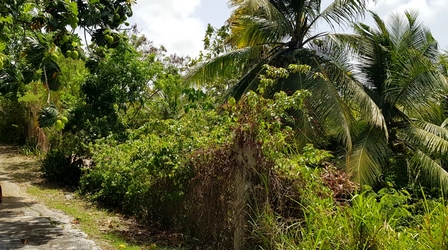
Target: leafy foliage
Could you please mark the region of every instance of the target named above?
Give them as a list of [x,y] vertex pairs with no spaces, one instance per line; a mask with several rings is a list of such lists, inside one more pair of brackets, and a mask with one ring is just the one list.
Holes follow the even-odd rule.
[[90,59],[87,63],[90,68],[90,73],[86,78],[80,89],[84,102],[80,102],[74,111],[73,109],[71,123],[68,124],[73,132],[80,131],[86,135],[85,139],[89,141],[107,136],[111,133],[123,133],[125,129],[123,122],[123,118],[132,107],[136,106],[142,106],[146,100],[147,96],[148,88],[147,84],[153,76],[150,73],[150,61],[143,57],[127,42],[123,42],[114,49],[110,49],[106,51],[98,50],[104,57],[94,58]]
[[[368,1],[334,1],[324,9],[321,1],[277,1],[259,0],[257,1],[230,1],[234,9],[229,21],[230,31],[228,39],[229,46],[237,48],[203,63],[192,72],[188,79],[196,83],[208,84],[217,79],[225,79],[231,77],[238,77],[238,81],[232,87],[229,94],[239,100],[246,92],[263,89],[262,94],[272,97],[277,91],[284,91],[289,94],[299,90],[308,90],[314,96],[306,102],[306,109],[301,112],[297,110],[295,127],[302,132],[304,145],[320,135],[335,137],[344,144],[349,153],[353,148],[355,132],[355,118],[351,109],[353,105],[362,108],[358,110],[360,116],[374,126],[385,127],[385,122],[376,103],[365,93],[361,84],[350,77],[351,70],[349,50],[336,44],[329,39],[326,32],[318,33],[313,31],[320,20],[331,24],[349,22],[364,14]],[[264,65],[287,71],[289,74],[269,75],[269,68]],[[263,75],[276,82],[267,88],[263,87],[266,82]]]
[[[108,140],[98,141],[93,152],[93,159],[96,166],[81,179],[81,190],[85,193],[91,193],[92,198],[147,219],[156,220],[162,220],[176,209],[175,205],[183,196],[188,185],[187,177],[191,175],[191,170],[188,166],[188,155],[193,151],[210,143],[226,140],[225,136],[228,131],[225,126],[217,127],[216,123],[222,119],[213,111],[204,113],[192,111],[185,116],[178,120],[153,120],[129,135],[129,140],[121,144]],[[174,210],[168,210],[169,206]]]
[[426,184],[437,186],[446,185],[448,175],[441,165],[437,163],[439,157],[446,154],[445,146],[447,142],[446,129],[438,125],[442,123],[440,119],[439,110],[440,101],[445,94],[448,86],[445,79],[438,70],[435,62],[438,56],[437,45],[429,30],[420,23],[417,18],[417,13],[411,12],[405,12],[404,18],[397,15],[392,16],[389,26],[374,13],[372,15],[376,23],[376,29],[361,23],[355,25],[355,35],[335,35],[334,37],[350,46],[361,62],[357,76],[364,86],[364,91],[375,103],[381,111],[381,115],[387,125],[386,129],[375,126],[365,126],[353,153],[351,153],[349,166],[352,173],[363,183],[373,184],[381,181],[382,175],[390,164],[391,156],[397,157],[404,156],[406,160],[403,164],[410,166],[413,171],[409,171],[402,165],[401,174],[407,172],[410,178],[415,178],[416,171],[424,179]]
[[66,154],[70,151],[63,151],[55,150],[48,153],[46,157],[43,161],[41,166],[44,177],[51,181],[74,187],[78,186],[78,183],[82,173],[83,164],[83,160],[78,158],[74,155],[70,154]]
[[[448,134],[446,127],[446,65],[430,32],[418,21],[415,12],[405,12],[405,19],[394,15],[387,24],[372,12],[376,28],[360,23],[354,24],[354,34],[346,35],[314,32],[320,19],[331,25],[348,24],[364,14],[368,0],[333,1],[323,9],[321,1],[236,0],[229,2],[234,8],[228,23],[218,30],[208,25],[204,41],[204,49],[197,60],[167,54],[166,48],[155,46],[133,28],[130,33],[118,31],[131,12],[132,0],[20,1],[19,7],[8,1],[0,4],[0,100],[0,137],[12,141],[27,141],[29,145],[46,143],[50,150],[42,164],[42,171],[47,179],[79,187],[81,193],[104,205],[166,228],[180,230],[197,248],[214,247],[220,249],[447,249],[446,201],[433,199],[446,191],[447,182],[446,159]],[[92,37],[92,45],[81,46],[81,39],[73,31],[79,26]],[[417,190],[422,182],[434,188],[422,194]],[[347,163],[348,171],[341,168]]]
[[43,109],[40,113],[39,119],[39,123],[41,127],[49,127],[53,125],[56,121],[59,114],[59,113],[54,104]]
[[[61,71],[58,60],[59,56],[76,59],[85,59],[85,53],[80,45],[81,40],[74,32],[78,25],[91,35],[97,44],[108,47],[114,47],[118,45],[120,38],[115,30],[132,14],[131,5],[132,1],[123,0],[113,1],[68,1],[64,0],[44,1],[15,0],[13,1],[3,1],[0,5],[0,66],[0,94],[13,93],[12,97],[24,92],[24,85],[34,81],[40,80],[48,91],[47,103],[50,104],[50,91],[58,90],[61,84],[59,77]],[[55,120],[43,118],[39,120],[44,128],[48,126]],[[115,36],[115,43],[103,41],[109,41],[109,37]]]

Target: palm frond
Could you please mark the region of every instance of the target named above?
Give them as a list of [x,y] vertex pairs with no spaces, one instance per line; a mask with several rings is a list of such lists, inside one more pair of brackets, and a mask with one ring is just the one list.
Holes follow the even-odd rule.
[[360,138],[362,138],[359,142],[355,144],[354,148],[351,154],[349,154],[347,162],[348,170],[355,178],[358,181],[363,184],[373,185],[378,182],[381,175],[383,166],[387,164],[389,148],[388,150],[387,140],[383,133],[378,127],[372,126],[368,126]]
[[408,49],[405,56],[401,55],[397,58],[393,58],[395,63],[392,66],[392,73],[389,79],[385,98],[391,103],[389,104],[401,106],[409,112],[422,112],[422,107],[426,107],[432,103],[441,99],[447,89],[446,79],[442,76],[433,63],[425,57],[422,57],[420,53],[414,49]]
[[368,43],[368,39],[358,34],[340,33],[332,33],[334,34],[329,34],[327,35],[328,39],[335,43],[339,46],[341,47],[345,47],[345,48],[351,57],[354,58],[358,56],[362,52],[364,47],[368,47],[363,43]]
[[423,25],[423,23],[418,20],[418,11],[405,11],[406,20],[403,20],[402,16],[396,14],[392,16],[392,22],[390,22],[388,28],[391,30],[390,33],[395,44],[398,50],[407,50],[408,48],[412,48],[420,52],[422,56],[423,56],[433,61],[437,59],[439,54],[437,43],[433,37],[429,29]]
[[442,122],[441,126],[442,128],[446,128],[446,127],[448,124],[448,118],[447,118]]
[[342,24],[348,24],[354,21],[359,17],[363,17],[367,9],[367,5],[369,1],[365,0],[334,0],[331,4],[324,9],[316,18],[321,18],[325,20],[329,25],[333,27],[333,23]]
[[259,58],[255,65],[251,69],[247,70],[243,77],[238,81],[238,83],[233,86],[228,93],[227,96],[231,96],[238,100],[246,93],[251,90],[257,90],[259,83],[259,76],[265,72],[264,65],[266,64],[270,65],[274,65],[278,62],[279,58],[285,53],[285,49],[278,48],[278,49],[270,52],[269,55],[263,58]]
[[[364,24],[360,23],[354,25],[354,29],[355,35],[332,35],[341,43],[349,44],[352,51],[356,53],[359,64],[359,68],[362,74],[363,85],[367,87],[377,95],[381,95],[384,88],[384,83],[390,74],[389,69],[391,62],[390,50],[393,48],[392,42],[390,40],[389,34],[385,26],[385,24],[376,14],[372,13],[373,17],[377,23],[378,31]],[[377,100],[377,105],[382,106],[382,100]]]
[[278,21],[283,22],[288,14],[286,9],[281,7],[273,1],[267,0],[248,0],[240,1],[230,0],[230,7],[235,8],[231,16],[230,20],[234,20],[231,18],[236,18],[240,16],[257,16],[261,15],[265,18],[273,22]]
[[341,96],[335,85],[327,79],[323,79],[319,77],[311,76],[305,80],[307,89],[310,90],[312,96],[310,101],[313,107],[316,118],[321,121],[321,123],[326,125],[326,127],[336,131],[338,137],[345,145],[348,151],[351,151],[352,147],[352,137],[351,128],[354,121],[351,111]]
[[411,147],[432,154],[444,155],[448,154],[448,140],[445,138],[448,138],[448,133],[445,128],[439,127],[438,129],[436,125],[425,122],[416,122],[414,121],[404,130],[403,137]]
[[325,46],[318,46],[314,49],[320,57],[325,60],[325,64],[326,66],[325,71],[329,73],[331,81],[334,83],[341,95],[350,106],[355,106],[358,110],[369,123],[382,129],[385,133],[387,138],[387,125],[381,110],[369,94],[370,93],[355,77],[352,73],[355,69],[350,61],[351,57],[350,48],[341,44],[330,37],[324,41]]
[[232,32],[228,40],[228,42],[238,48],[241,48],[249,46],[254,46],[264,44],[264,45],[281,46],[283,45],[285,40],[291,32],[286,27],[290,27],[278,22],[273,22],[267,19],[251,16],[244,16],[246,17],[241,17],[236,20],[232,20],[231,28]]
[[422,129],[435,135],[440,137],[445,140],[448,140],[448,129],[447,129],[442,126],[437,125],[423,120],[417,120],[412,122],[413,125]]
[[198,86],[203,86],[208,83],[212,83],[218,80],[227,80],[230,78],[240,77],[250,66],[251,62],[255,64],[260,62],[263,52],[263,46],[253,46],[231,51],[200,64],[190,71],[185,80]]
[[432,187],[441,188],[445,194],[447,192],[448,184],[448,172],[443,168],[439,162],[433,159],[429,156],[420,150],[416,150],[414,155],[411,160],[412,165],[416,172],[417,179],[422,181],[426,184],[428,184]]
[[431,123],[435,124],[440,125],[445,121],[446,117],[445,108],[443,104],[438,100],[434,101],[428,100],[428,104],[421,105],[421,109],[423,109],[418,113],[410,113],[412,114],[406,113],[410,116],[415,118],[419,120],[424,120]]
[[302,149],[307,143],[314,143],[317,147],[319,143],[325,140],[319,140],[319,138],[324,138],[324,132],[322,126],[320,126],[319,121],[312,113],[312,109],[307,109],[308,104],[306,99],[305,101],[304,106],[301,110],[295,110],[291,111],[291,114],[294,118],[294,124],[286,124],[293,128],[296,132],[295,140]]
[[229,42],[239,48],[263,44],[267,44],[280,43],[284,42],[286,37],[293,33],[293,26],[286,16],[287,13],[281,12],[271,1],[265,0],[247,0],[240,2],[234,3],[233,6],[236,7],[229,20],[231,31]]

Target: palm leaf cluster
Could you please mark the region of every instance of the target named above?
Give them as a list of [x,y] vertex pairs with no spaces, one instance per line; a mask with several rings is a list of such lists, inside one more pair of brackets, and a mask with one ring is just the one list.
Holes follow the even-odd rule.
[[[265,71],[264,64],[287,68],[289,64],[297,64],[310,65],[313,69],[309,72],[291,74],[289,78],[280,81],[270,93],[283,90],[289,93],[299,89],[306,89],[312,91],[313,99],[308,105],[313,117],[317,117],[324,126],[336,128],[334,132],[346,145],[350,150],[352,143],[352,136],[349,128],[354,121],[349,108],[341,96],[341,91],[357,92],[352,89],[358,89],[362,87],[346,75],[348,57],[345,49],[334,50],[325,46],[319,46],[327,33],[314,33],[320,20],[348,23],[364,13],[368,1],[355,0],[335,1],[324,9],[321,9],[322,1],[285,1],[251,0],[242,1],[234,0],[229,3],[235,8],[229,20],[231,32],[228,42],[237,49],[203,63],[189,76],[189,80],[197,84],[211,83],[217,79],[223,79],[232,77],[240,79],[232,88],[230,94],[238,99],[250,90],[256,90],[260,83],[259,78]],[[321,127],[309,123],[311,117],[304,117],[299,127],[311,129],[302,129],[305,138],[313,138],[316,129]],[[355,97],[367,105],[373,113],[379,111],[367,96],[361,93]],[[378,119],[379,115],[373,115],[372,121],[380,125],[384,122]],[[325,77],[314,77],[318,73]],[[333,43],[328,46],[337,46]],[[333,113],[332,109],[338,110]]]
[[206,84],[220,79],[233,78],[239,79],[228,94],[238,99],[251,90],[256,90],[260,85],[260,77],[266,73],[265,64],[285,69],[292,64],[310,66],[310,71],[290,72],[287,77],[277,79],[276,83],[263,93],[268,96],[278,91],[290,93],[302,89],[308,90],[312,96],[306,103],[304,109],[296,112],[296,127],[302,137],[309,141],[317,135],[333,136],[345,145],[348,168],[359,182],[371,184],[380,182],[393,154],[403,156],[406,171],[429,181],[434,185],[448,184],[447,175],[440,160],[446,152],[446,129],[441,125],[444,119],[440,107],[446,88],[446,81],[437,69],[436,63],[439,57],[437,44],[429,31],[418,21],[416,13],[406,12],[405,17],[393,16],[388,25],[372,12],[377,27],[373,28],[363,23],[354,24],[354,34],[333,34],[318,32],[317,25],[323,21],[330,25],[351,23],[366,12],[367,1],[355,0],[336,0],[323,9],[321,1],[257,0],[233,0],[229,3],[235,8],[228,22],[231,30],[228,42],[235,50],[216,57],[200,65],[187,78],[197,84]]
[[349,163],[350,170],[356,174],[358,179],[365,183],[375,183],[381,176],[382,170],[388,167],[390,157],[400,155],[405,157],[405,166],[401,166],[402,174],[408,173],[410,177],[417,177],[435,186],[446,186],[448,182],[448,175],[444,169],[441,160],[447,153],[447,130],[441,126],[444,119],[440,110],[446,91],[446,80],[437,68],[437,62],[439,55],[437,44],[429,30],[418,21],[417,12],[405,12],[403,16],[397,15],[392,16],[389,23],[385,23],[377,14],[371,13],[376,24],[375,29],[363,23],[354,24],[355,35],[334,35],[333,38],[352,49],[359,61],[357,80],[363,83],[365,91],[381,110],[382,115],[387,125],[387,130],[383,131],[378,126],[365,126],[359,140],[354,147]]

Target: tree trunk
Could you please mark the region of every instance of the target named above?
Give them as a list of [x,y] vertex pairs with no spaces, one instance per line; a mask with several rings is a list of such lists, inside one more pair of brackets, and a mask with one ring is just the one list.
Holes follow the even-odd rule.
[[235,152],[237,153],[236,160],[237,164],[236,169],[234,186],[235,190],[234,209],[234,229],[233,240],[234,250],[244,250],[245,236],[247,229],[248,217],[248,213],[247,209],[248,207],[251,191],[253,188],[253,183],[251,183],[251,174],[256,167],[257,162],[256,158],[257,152],[257,148],[254,146],[251,147],[245,144],[246,148],[237,143],[235,146]]

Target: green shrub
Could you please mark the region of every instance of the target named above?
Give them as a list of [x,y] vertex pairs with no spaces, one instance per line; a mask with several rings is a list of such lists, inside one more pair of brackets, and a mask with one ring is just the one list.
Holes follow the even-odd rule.
[[127,141],[121,144],[112,139],[98,140],[92,151],[95,167],[82,177],[80,184],[81,192],[89,195],[93,199],[122,210],[126,212],[151,221],[162,221],[167,224],[172,224],[176,217],[172,214],[178,214],[178,207],[188,187],[191,170],[188,164],[189,154],[197,149],[213,143],[219,143],[226,140],[227,130],[225,125],[218,127],[222,118],[215,112],[196,112],[192,110],[179,120],[152,120],[142,127],[131,132]]
[[190,182],[190,188],[185,200],[185,219],[184,226],[189,234],[214,247],[225,249],[249,249],[264,248],[271,249],[274,236],[264,226],[259,227],[258,218],[268,210],[272,210],[276,218],[288,219],[301,216],[302,209],[293,199],[300,199],[301,193],[300,188],[304,182],[295,166],[302,168],[309,164],[316,164],[329,155],[309,146],[309,155],[298,157],[294,161],[286,162],[293,136],[291,128],[283,125],[282,121],[292,118],[285,111],[292,108],[296,109],[300,107],[305,96],[303,92],[297,92],[293,95],[289,96],[282,92],[275,95],[273,99],[266,99],[252,92],[241,101],[237,103],[233,100],[229,100],[229,105],[224,107],[233,122],[229,136],[231,140],[227,143],[218,145],[210,145],[194,152],[194,158],[190,161],[194,168],[194,176]]
[[[159,223],[164,226],[181,228],[186,234],[194,237],[208,247],[254,249],[444,249],[447,238],[447,210],[441,201],[416,202],[407,191],[388,187],[375,192],[366,185],[361,193],[357,184],[351,181],[347,175],[333,167],[321,168],[321,162],[332,156],[328,152],[316,149],[309,145],[299,149],[295,148],[291,129],[282,125],[281,119],[289,119],[281,112],[293,102],[286,101],[289,97],[279,94],[280,100],[267,100],[250,93],[242,102],[225,105],[220,113],[191,110],[178,120],[152,120],[137,130],[129,131],[128,139],[124,143],[111,138],[99,139],[91,149],[95,166],[82,176],[80,183],[81,192],[98,201],[149,221]],[[67,159],[59,155],[58,159],[64,164]]]
[[28,135],[28,120],[29,120],[27,107],[13,98],[10,99],[0,95],[0,143],[10,143],[23,145],[25,142]]
[[[274,99],[265,99],[254,93],[250,93],[244,100],[238,103],[231,101],[218,113],[191,109],[179,120],[152,120],[142,127],[129,133],[129,139],[123,143],[110,139],[97,140],[92,152],[95,165],[81,180],[81,191],[96,200],[142,218],[168,226],[179,226],[200,240],[219,247],[235,247],[232,242],[241,242],[240,247],[249,247],[262,246],[262,240],[252,234],[248,222],[252,216],[264,211],[264,202],[270,204],[274,212],[285,217],[300,217],[301,209],[293,199],[301,195],[300,188],[303,183],[302,178],[298,178],[290,166],[281,167],[281,161],[290,150],[288,146],[293,134],[290,128],[282,125],[282,119],[290,119],[285,110],[300,107],[305,96],[301,91],[291,96],[281,93],[276,94]],[[302,157],[296,157],[291,165],[304,167],[308,164],[316,164],[330,155],[308,146]]]
[[83,164],[83,160],[78,158],[70,153],[64,151],[54,150],[48,153],[42,163],[41,167],[44,177],[51,181],[57,182],[65,185],[72,186],[77,186],[81,177]]

